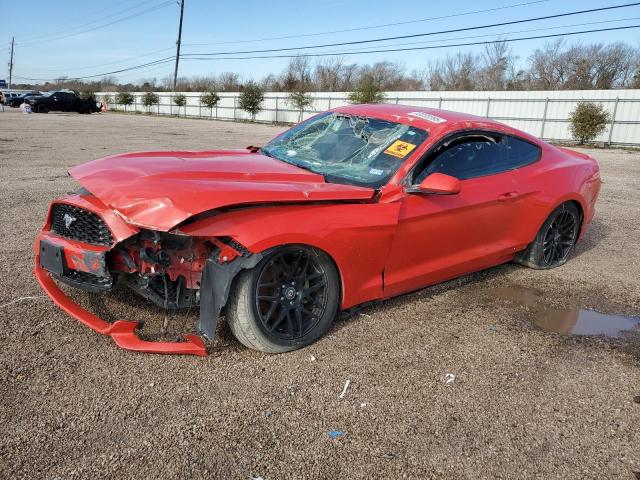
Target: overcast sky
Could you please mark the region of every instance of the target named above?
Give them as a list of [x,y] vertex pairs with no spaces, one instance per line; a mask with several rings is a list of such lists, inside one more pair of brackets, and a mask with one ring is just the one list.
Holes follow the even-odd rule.
[[[182,53],[228,52],[276,48],[285,48],[416,34],[495,23],[632,2],[623,0],[550,0],[534,2],[530,0],[501,0],[433,2],[422,0],[369,0],[225,1],[185,0]],[[5,19],[0,26],[0,53],[3,57],[1,77],[8,76],[9,44],[13,34],[16,43],[14,77],[19,82],[23,78],[50,79],[65,75],[71,77],[100,74],[164,58],[175,54],[179,12],[178,1],[152,0],[66,0],[30,0],[27,7],[3,0],[4,5],[14,4],[15,9],[2,8]],[[326,48],[313,51],[339,52],[398,44],[411,47],[480,41],[640,24],[640,5],[606,11],[486,29],[370,44]],[[239,72],[246,79],[258,79],[269,73],[279,73],[287,63],[287,58],[236,60],[211,59],[206,61],[181,60],[179,76],[202,76],[227,71]],[[364,63],[386,60],[401,62],[408,70],[425,68],[429,60],[462,50],[481,51],[482,46],[474,46],[391,53],[352,54],[343,56],[350,62]],[[639,47],[640,28],[567,37],[570,42],[605,42],[624,41]],[[153,77],[160,79],[173,73],[173,63],[166,63],[116,75],[121,81],[133,81]],[[510,44],[514,53],[524,59],[546,40],[529,40]],[[434,19],[435,18],[488,9],[495,11]],[[298,38],[275,39],[271,37],[306,35]],[[335,33],[346,28],[359,30]],[[6,21],[9,12],[14,20]]]

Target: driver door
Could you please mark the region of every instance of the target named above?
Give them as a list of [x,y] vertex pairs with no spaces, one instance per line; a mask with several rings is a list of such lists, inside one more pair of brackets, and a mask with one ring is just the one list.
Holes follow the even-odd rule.
[[412,183],[419,183],[430,174],[437,172],[457,177],[461,180],[461,190],[458,194],[444,195],[406,192],[402,199],[397,229],[391,247],[384,278],[384,296],[391,296],[417,289],[507,261],[513,257],[515,241],[512,234],[520,209],[520,199],[518,191],[519,174],[517,170],[507,169],[500,144],[491,137],[474,135],[460,137],[437,149],[415,173]]

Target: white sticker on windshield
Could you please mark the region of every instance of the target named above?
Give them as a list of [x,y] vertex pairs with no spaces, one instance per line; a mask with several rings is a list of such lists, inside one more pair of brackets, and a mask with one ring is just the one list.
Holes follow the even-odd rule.
[[423,112],[411,112],[407,114],[413,116],[435,123],[444,123],[446,120],[440,117]]
[[385,170],[379,169],[377,169],[373,168],[369,170],[369,174],[373,175],[377,175],[378,176],[383,175],[384,171]]
[[290,157],[292,157],[297,155],[297,152],[294,150],[287,150],[286,155]]

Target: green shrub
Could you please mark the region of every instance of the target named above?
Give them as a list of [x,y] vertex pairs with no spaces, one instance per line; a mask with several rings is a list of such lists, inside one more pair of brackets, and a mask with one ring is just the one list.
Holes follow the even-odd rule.
[[124,105],[126,112],[126,107],[134,102],[134,98],[132,94],[128,92],[121,92],[116,95],[116,103],[122,105]]
[[239,98],[239,105],[242,110],[244,110],[250,114],[253,122],[257,114],[262,110],[262,103],[264,100],[264,91],[257,83],[250,81],[244,87]]
[[182,94],[178,94],[173,97],[173,101],[178,107],[182,107],[186,105],[186,96]]
[[299,111],[299,117],[298,121],[302,121],[304,110],[305,108],[310,107],[313,103],[313,98],[305,88],[304,86],[299,86],[290,92],[288,98],[288,102],[295,108]]
[[185,107],[185,117],[186,115],[186,106],[187,100],[185,95],[181,94],[178,94],[173,97],[173,103],[178,106],[178,115],[180,107]]
[[385,95],[380,86],[372,77],[367,75],[361,79],[355,90],[349,95],[348,99],[350,103],[358,104],[375,103],[380,103],[384,101]]
[[155,105],[159,103],[159,96],[156,94],[152,92],[146,92],[142,98],[142,104],[147,108],[147,112],[149,112],[151,106]]
[[220,100],[220,97],[216,91],[210,91],[201,96],[200,100],[201,104],[210,110],[210,118],[212,114],[212,110],[216,107]]
[[604,132],[609,121],[610,117],[609,112],[600,104],[589,102],[580,102],[572,112],[569,117],[570,121],[570,131],[573,138],[577,140],[580,144],[593,140],[599,135]]

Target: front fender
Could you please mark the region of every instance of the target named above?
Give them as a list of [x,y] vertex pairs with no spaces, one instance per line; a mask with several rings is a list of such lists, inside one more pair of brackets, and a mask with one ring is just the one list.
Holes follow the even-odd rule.
[[333,203],[329,204],[262,206],[238,209],[203,219],[180,228],[180,233],[200,237],[230,236],[253,253],[259,253],[274,247],[287,244],[304,244],[323,250],[333,259],[337,266],[342,280],[342,308],[348,308],[354,305],[383,297],[383,280],[382,275],[393,235],[397,225],[400,202],[388,203]]

